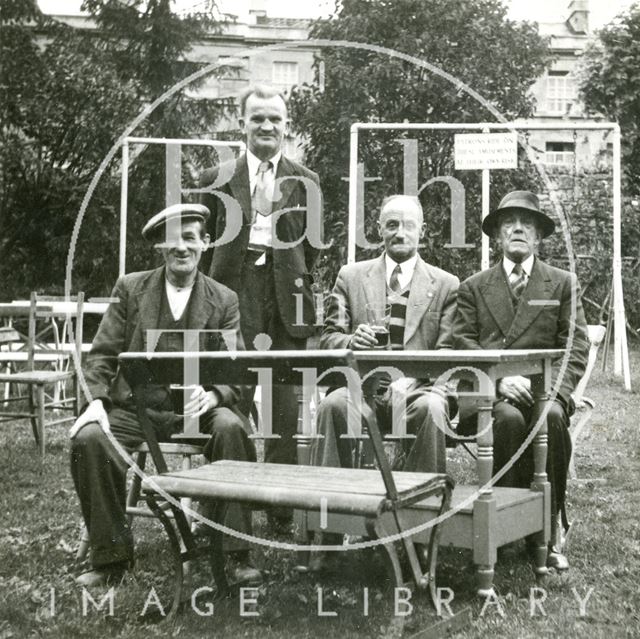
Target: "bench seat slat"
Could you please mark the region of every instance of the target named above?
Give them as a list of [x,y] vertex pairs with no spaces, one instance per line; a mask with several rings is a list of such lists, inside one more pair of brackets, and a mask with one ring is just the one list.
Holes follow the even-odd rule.
[[[321,499],[326,498],[327,509],[332,512],[376,516],[390,507],[383,481],[378,470],[345,469],[271,464],[261,464],[224,460],[187,471],[178,471],[147,478],[143,482],[143,490],[155,492],[163,490],[176,497],[208,498],[304,509],[321,510]],[[401,497],[416,499],[444,481],[442,475],[423,473],[394,473]]]
[[[323,489],[335,492],[358,493],[386,496],[385,486],[379,471],[374,469],[355,469],[246,462],[227,460],[222,460],[187,471],[177,470],[169,474],[174,477],[204,478],[208,480],[238,483],[244,482],[253,485],[258,482],[276,487],[293,485],[307,488],[319,486]],[[436,475],[428,473],[395,472],[393,474],[397,489],[400,495],[428,483]]]

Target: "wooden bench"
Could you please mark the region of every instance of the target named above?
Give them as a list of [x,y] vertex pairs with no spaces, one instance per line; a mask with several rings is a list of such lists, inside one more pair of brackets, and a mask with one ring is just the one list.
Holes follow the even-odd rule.
[[[183,509],[177,500],[187,498],[199,500],[210,499],[220,502],[240,502],[254,507],[277,506],[296,509],[307,516],[315,516],[321,519],[342,515],[344,524],[337,532],[352,534],[356,529],[371,539],[371,545],[381,544],[387,554],[394,585],[401,587],[409,581],[403,572],[395,542],[400,538],[409,558],[412,581],[419,590],[428,589],[432,600],[436,598],[435,575],[439,530],[438,524],[431,524],[427,533],[422,525],[421,536],[428,547],[426,572],[423,571],[411,532],[404,523],[407,519],[407,509],[415,503],[429,498],[441,516],[449,509],[452,481],[444,474],[393,472],[391,476],[397,491],[391,498],[380,471],[374,470],[325,468],[222,460],[187,471],[177,471],[146,478],[141,485],[150,508],[162,523],[170,539],[174,558],[175,584],[172,614],[177,608],[182,598],[184,562],[204,555],[209,557],[219,595],[228,591],[228,585],[224,570],[222,532],[233,533],[213,522],[207,522],[212,528],[211,542],[199,545],[185,520]],[[171,495],[171,519],[162,505]],[[306,544],[296,547],[303,552],[313,548]]]
[[[219,597],[228,591],[223,552],[223,533],[234,532],[214,522],[209,540],[198,539],[193,535],[179,499],[212,499],[223,505],[218,511],[218,520],[223,520],[225,504],[239,502],[261,507],[278,506],[293,508],[309,516],[316,515],[323,521],[330,516],[348,515],[349,526],[353,520],[386,550],[394,582],[398,585],[407,583],[395,545],[400,540],[408,558],[411,579],[418,589],[427,590],[435,602],[435,572],[438,542],[439,520],[428,525],[430,533],[420,532],[428,550],[425,558],[426,572],[420,561],[415,539],[403,524],[406,509],[427,498],[438,502],[438,514],[442,515],[449,509],[452,481],[444,474],[416,473],[392,473],[384,453],[381,435],[375,425],[369,434],[379,470],[343,469],[265,464],[249,462],[220,461],[186,471],[168,472],[146,412],[145,392],[149,383],[182,383],[185,360],[199,367],[200,380],[212,381],[222,379],[227,383],[256,384],[260,370],[269,370],[272,383],[296,383],[299,373],[312,368],[319,374],[337,367],[343,370],[356,368],[351,351],[281,351],[269,353],[241,352],[225,353],[123,353],[119,358],[122,369],[133,390],[138,409],[138,414],[150,451],[159,474],[142,480],[142,489],[149,507],[161,522],[169,538],[174,558],[174,594],[170,615],[174,615],[181,603],[185,563],[203,555],[209,558]],[[300,551],[309,550],[306,544],[298,547]],[[202,519],[198,513],[190,512],[192,516]],[[172,514],[168,517],[166,501]],[[340,532],[352,532],[349,527]]]

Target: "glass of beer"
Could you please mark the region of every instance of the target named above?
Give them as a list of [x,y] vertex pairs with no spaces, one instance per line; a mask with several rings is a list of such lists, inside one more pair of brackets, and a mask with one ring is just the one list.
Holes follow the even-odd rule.
[[375,333],[377,341],[377,348],[386,349],[389,347],[389,325],[391,309],[390,304],[366,303],[367,324],[372,328]]

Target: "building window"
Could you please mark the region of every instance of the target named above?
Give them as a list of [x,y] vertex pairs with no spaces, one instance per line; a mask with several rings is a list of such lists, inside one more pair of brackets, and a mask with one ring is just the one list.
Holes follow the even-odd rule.
[[576,99],[576,90],[574,80],[569,76],[568,72],[556,71],[550,71],[546,80],[546,108],[549,113],[560,114],[566,114]]
[[272,75],[272,81],[274,85],[283,90],[289,89],[294,85],[298,84],[299,78],[299,74],[298,63],[294,62],[273,62]]
[[573,164],[575,155],[575,144],[567,142],[546,142],[545,153],[545,163],[549,165],[564,166]]

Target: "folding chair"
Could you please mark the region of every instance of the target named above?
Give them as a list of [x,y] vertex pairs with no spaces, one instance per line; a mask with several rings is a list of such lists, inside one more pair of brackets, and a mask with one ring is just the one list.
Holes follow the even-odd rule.
[[[9,369],[0,374],[0,384],[28,386],[26,396],[5,397],[4,405],[27,401],[28,411],[13,411],[6,409],[0,410],[0,422],[24,418],[30,419],[34,436],[43,457],[45,452],[45,425],[52,425],[75,420],[78,413],[80,392],[76,369],[80,366],[82,350],[82,329],[84,293],[78,294],[72,311],[66,316],[75,320],[75,331],[69,332],[73,344],[72,348],[61,343],[55,318],[66,314],[55,311],[48,301],[44,304],[36,292],[32,292],[30,298],[27,332],[25,337],[16,330],[11,335],[14,342],[16,337],[25,339],[18,349],[2,353],[2,361]],[[73,396],[61,399],[56,396],[52,399],[46,394],[47,389],[55,389],[70,381],[74,386]],[[46,410],[51,409],[73,411],[69,416],[46,421]],[[23,363],[24,369],[18,370]]]
[[[135,516],[153,518],[157,516],[147,507],[138,505],[142,501],[141,490],[142,477],[134,471],[127,491],[126,504],[126,509],[129,525],[131,525]],[[185,471],[192,468],[192,457],[203,454],[203,446],[187,443],[159,442],[158,446],[163,456],[181,457],[181,469]],[[145,471],[147,458],[150,451],[148,444],[143,441],[132,453],[132,457],[135,463],[141,471]],[[86,558],[89,548],[89,537],[87,529],[83,525],[83,530],[76,553],[76,561],[81,562]],[[190,508],[192,499],[185,498],[181,500],[183,506]],[[168,502],[160,506],[165,510],[169,510]],[[187,515],[187,522],[192,523]]]
[[598,351],[604,339],[606,331],[605,327],[601,325],[588,325],[588,336],[590,344],[590,348],[587,365],[585,372],[572,396],[576,406],[576,411],[571,421],[570,432],[572,443],[572,450],[571,459],[569,465],[569,479],[574,481],[577,480],[577,476],[574,459],[576,449],[578,448],[579,438],[588,422],[595,407],[595,402],[584,395],[585,390],[590,378],[596,362]]

